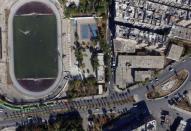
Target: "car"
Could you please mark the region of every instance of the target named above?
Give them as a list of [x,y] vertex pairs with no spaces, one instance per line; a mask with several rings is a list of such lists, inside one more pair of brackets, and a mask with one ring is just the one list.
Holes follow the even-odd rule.
[[187,89],[186,91],[185,89],[183,92],[184,95],[187,95],[188,93]]
[[156,76],[155,80],[158,81],[158,78]]
[[96,108],[96,111],[99,111],[99,108]]
[[152,81],[151,79],[150,83],[154,83],[153,79]]
[[182,62],[185,62],[187,60],[183,59]]
[[164,115],[164,116],[169,115],[169,111],[163,110],[161,112],[161,116]]
[[169,100],[168,101],[169,105],[173,105],[174,103],[175,102],[171,99]]
[[167,96],[163,97],[166,99],[169,97]]
[[175,68],[169,67],[169,71],[171,71],[171,72],[175,70],[173,69]]

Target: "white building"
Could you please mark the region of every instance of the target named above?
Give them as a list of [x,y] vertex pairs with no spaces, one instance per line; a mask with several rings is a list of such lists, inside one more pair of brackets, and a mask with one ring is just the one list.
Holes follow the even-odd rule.
[[105,73],[104,60],[104,54],[102,53],[98,53],[98,55],[97,56],[99,65],[97,71],[97,80],[98,84],[102,84],[105,83]]

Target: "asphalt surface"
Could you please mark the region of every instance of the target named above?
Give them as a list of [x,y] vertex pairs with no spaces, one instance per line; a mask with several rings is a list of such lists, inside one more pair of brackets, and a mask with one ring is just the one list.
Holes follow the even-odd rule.
[[[191,116],[186,113],[182,112],[180,112],[172,108],[168,103],[168,99],[171,99],[177,93],[178,93],[182,94],[184,90],[189,90],[191,87],[191,81],[190,83],[191,78],[189,75],[188,78],[186,82],[181,87],[181,88],[166,98],[165,98],[158,100],[147,100],[145,96],[146,93],[150,90],[152,90],[151,85],[156,85],[163,82],[168,79],[172,76],[175,75],[175,71],[169,71],[168,66],[167,69],[165,69],[163,73],[158,76],[158,81],[154,80],[153,81],[152,83],[149,83],[145,86],[121,93],[114,92],[112,85],[113,84],[112,82],[108,84],[109,88],[110,93],[106,96],[96,98],[92,97],[91,97],[84,99],[83,98],[70,101],[61,100],[53,102],[55,103],[55,104],[51,106],[46,106],[37,108],[30,111],[29,110],[15,111],[7,109],[3,110],[5,111],[0,112],[0,126],[3,127],[7,126],[14,125],[18,122],[20,123],[23,119],[28,117],[29,116],[39,116],[47,119],[50,113],[57,112],[62,112],[70,110],[78,110],[82,116],[86,116],[88,115],[88,111],[91,110],[91,112],[97,113],[101,113],[110,111],[119,112],[123,112],[125,108],[126,110],[130,109],[133,105],[132,103],[129,103],[127,99],[131,96],[138,96],[138,101],[144,100],[146,102],[149,109],[151,113],[159,122],[160,120],[160,114],[161,110],[166,110],[170,112],[171,122],[179,115],[181,114],[181,115],[185,120],[190,118]],[[184,62],[175,63],[177,64],[170,66],[177,72],[183,69],[187,69],[191,74],[191,58],[187,58]],[[145,87],[148,86],[149,90]]]

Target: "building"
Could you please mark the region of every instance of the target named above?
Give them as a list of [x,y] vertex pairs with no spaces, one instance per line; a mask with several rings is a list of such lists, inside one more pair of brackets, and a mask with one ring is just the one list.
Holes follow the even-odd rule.
[[168,53],[167,58],[177,61],[179,61],[180,58],[183,52],[184,48],[180,46],[173,44],[172,44]]
[[99,95],[103,94],[103,85],[98,85],[98,93]]
[[102,84],[105,83],[105,73],[104,60],[104,54],[102,53],[98,53],[97,56],[98,61],[99,65],[97,71],[97,82],[98,84]]
[[135,71],[135,75],[133,76],[135,76],[134,80],[137,82],[145,81],[147,79],[151,79],[152,73],[152,71],[148,70],[150,71]]
[[190,41],[191,39],[191,34],[190,36],[191,32],[191,28],[189,28],[181,26],[174,26],[176,25],[172,26],[171,30],[169,34],[169,37],[172,38],[182,39]]
[[[116,84],[118,88],[123,89],[124,89],[129,85],[133,83],[135,82],[133,81],[143,81],[147,78],[151,78],[152,71],[149,70],[152,69],[161,69],[163,68],[165,64],[165,60],[164,56],[145,56],[127,55],[118,55],[118,62],[116,72],[115,84]],[[136,71],[136,69],[145,69],[142,71]]]
[[182,120],[181,120],[179,125],[176,131],[185,131],[187,123],[186,121]]
[[137,103],[128,111],[127,115],[124,115],[117,118],[104,125],[103,126],[102,130],[105,131],[115,131],[119,130],[128,131],[156,131],[156,121],[150,113],[145,102],[143,101]]
[[114,20],[116,21],[116,36],[136,41],[138,45],[146,45],[147,49],[156,51],[160,52],[164,52],[167,46],[169,38],[168,36],[173,37],[177,37],[182,39],[191,40],[190,30],[191,20],[191,16],[190,7],[191,3],[190,0],[131,0],[133,1],[127,0],[115,0],[115,16]]
[[133,82],[132,70],[130,68],[126,67],[118,67],[116,70],[116,77],[115,82],[118,87],[118,88],[125,89],[128,85],[129,84],[133,83],[134,81]]
[[120,38],[119,37],[113,40],[114,46],[114,51],[116,54],[119,53],[135,53],[136,49],[137,42],[133,40]]
[[121,67],[127,67],[127,66],[131,68],[139,68],[154,69],[162,69],[164,67],[165,61],[165,57],[163,56],[144,56],[128,55],[119,55],[118,58],[118,65],[119,69]]

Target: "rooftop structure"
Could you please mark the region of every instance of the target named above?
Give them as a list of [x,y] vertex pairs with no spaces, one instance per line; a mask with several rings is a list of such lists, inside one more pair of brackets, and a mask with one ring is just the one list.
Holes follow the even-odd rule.
[[[118,88],[125,89],[128,85],[133,83],[135,81],[143,81],[147,78],[151,78],[152,71],[151,73],[150,69],[161,69],[163,68],[165,63],[165,59],[164,56],[145,56],[127,55],[118,55],[118,62],[116,72],[116,77],[115,82],[118,87]],[[136,68],[143,69],[148,69],[144,71],[136,71],[133,69],[138,69]]]
[[173,26],[170,32],[169,37],[174,38],[182,39],[189,40],[190,42],[191,38],[191,34],[190,36],[191,32],[191,28],[189,28],[181,26]]
[[118,58],[118,67],[123,67],[138,68],[156,69],[161,69],[163,68],[165,63],[165,59],[164,56],[143,56],[127,55],[119,55]]
[[[128,42],[133,43],[132,45],[132,47],[134,43],[136,48],[140,48],[145,47],[149,49],[153,49],[160,52],[165,51],[163,50],[167,47],[166,46],[168,39],[166,35],[163,35],[155,33],[154,31],[152,32],[145,30],[139,29],[141,28],[132,27],[122,26],[116,25],[116,39],[127,43]],[[121,39],[122,37],[123,39],[123,40]],[[128,45],[130,45],[129,43]]]
[[136,41],[127,39],[120,38],[116,38],[115,40],[114,38],[114,47],[115,53],[122,53],[126,52],[127,53],[135,53],[136,47]]
[[98,55],[97,56],[99,65],[97,71],[97,81],[100,85],[100,83],[105,83],[105,73],[104,60],[104,54],[102,53],[98,53]]
[[151,79],[152,71],[135,71],[135,80],[136,82],[145,81],[147,79]]
[[115,82],[118,87],[118,88],[125,89],[128,85],[129,84],[135,82],[133,81],[132,70],[130,68],[126,67],[118,67],[116,70],[116,78]]
[[168,53],[167,58],[177,61],[179,61],[180,58],[184,49],[183,47],[173,44],[172,44],[170,48],[170,51]]
[[103,85],[98,85],[98,93],[99,95],[103,94]]
[[170,37],[178,37],[184,39],[191,40],[190,33],[190,29],[186,29],[190,27],[191,19],[191,13],[190,11],[191,7],[189,6],[191,3],[189,0],[147,0],[148,1],[142,0],[134,0],[130,1],[124,0],[115,0],[115,8],[116,12],[114,20],[117,21],[116,28],[116,37],[119,37],[136,41],[137,45],[145,47],[150,50],[155,50],[159,52],[164,52],[169,38],[167,37],[170,32]]

